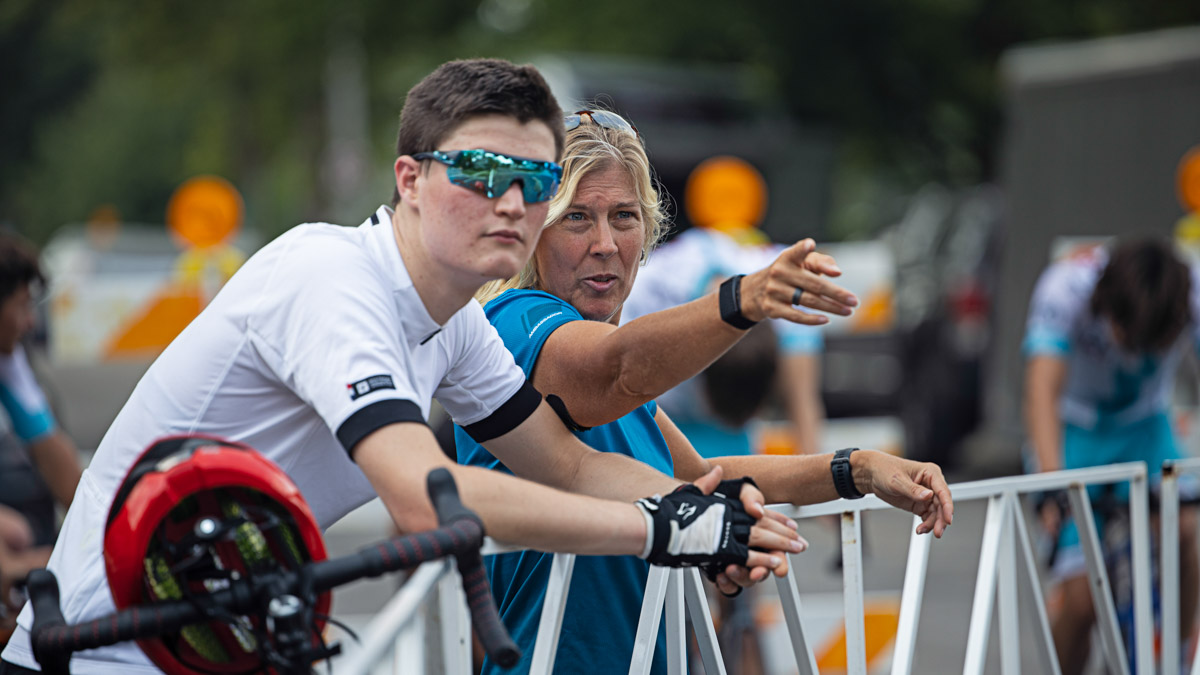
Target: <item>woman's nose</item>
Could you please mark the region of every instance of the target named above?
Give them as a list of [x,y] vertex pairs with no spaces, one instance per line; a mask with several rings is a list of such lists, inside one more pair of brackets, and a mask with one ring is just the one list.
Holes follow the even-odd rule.
[[611,226],[605,221],[600,221],[595,229],[596,237],[592,245],[591,250],[594,255],[605,257],[611,256],[617,252],[617,248]]

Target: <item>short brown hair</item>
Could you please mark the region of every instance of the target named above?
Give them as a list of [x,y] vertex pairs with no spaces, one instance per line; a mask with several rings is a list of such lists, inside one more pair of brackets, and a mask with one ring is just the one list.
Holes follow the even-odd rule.
[[23,285],[35,284],[42,285],[45,280],[38,261],[38,256],[33,247],[14,235],[8,234],[0,234],[0,302],[6,300]]
[[1163,351],[1172,345],[1192,319],[1190,310],[1191,274],[1188,266],[1177,256],[1171,243],[1160,237],[1141,237],[1120,242],[1113,250],[1109,261],[1095,286],[1090,304],[1094,316],[1109,318],[1119,330],[1121,347],[1134,352]]
[[[565,135],[562,110],[545,80],[537,69],[530,65],[518,66],[500,59],[472,59],[447,62],[427,76],[409,91],[402,109],[397,144],[397,157],[435,150],[440,143],[471,117],[488,114],[508,115],[523,123],[535,120],[545,123],[555,136],[555,162],[561,157]],[[393,206],[399,202],[398,189],[393,196]]]

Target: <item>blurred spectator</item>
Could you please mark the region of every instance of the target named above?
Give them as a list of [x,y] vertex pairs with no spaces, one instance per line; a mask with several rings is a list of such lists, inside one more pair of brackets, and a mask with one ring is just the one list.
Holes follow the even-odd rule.
[[37,485],[22,467],[32,463],[53,498],[65,508],[70,505],[81,473],[77,451],[73,443],[57,426],[46,400],[33,375],[20,340],[34,329],[36,295],[44,281],[35,252],[23,242],[10,235],[0,236],[0,403],[8,414],[12,433],[23,445],[28,456],[14,443],[5,444],[0,461],[0,506],[12,507],[0,512],[0,594],[0,601],[8,601],[8,586],[30,569],[44,565],[48,556],[55,521],[52,501],[39,498]]
[[49,558],[51,546],[35,546],[34,535],[27,519],[16,511],[0,504],[0,646],[6,643],[15,625],[16,615],[22,601],[13,592],[13,586],[22,581],[29,570],[45,566]]
[[[1183,458],[1166,412],[1169,385],[1188,341],[1200,346],[1198,269],[1189,270],[1167,241],[1155,237],[1119,241],[1110,251],[1097,246],[1052,264],[1040,277],[1032,298],[1023,349],[1027,356],[1024,410],[1038,470],[1049,471],[1145,460],[1153,482],[1160,478],[1163,460]],[[1052,630],[1064,674],[1080,673],[1087,661],[1094,612],[1082,549],[1074,522],[1064,520],[1055,500],[1045,500],[1040,509],[1043,525],[1059,538],[1053,571],[1062,584],[1063,602],[1051,611]],[[1197,515],[1194,506],[1181,509],[1181,630],[1185,652],[1195,621],[1198,574],[1196,543]],[[1128,502],[1128,484],[1116,485],[1115,498]],[[1090,493],[1094,504],[1101,491]]]
[[[658,399],[702,456],[711,457],[752,453],[752,442],[746,424],[758,413],[777,379],[790,425],[792,445],[803,453],[818,453],[824,410],[820,396],[820,354],[822,339],[819,329],[778,319],[758,327],[705,372],[675,388]],[[757,227],[764,216],[767,196],[765,181],[754,167],[735,157],[714,157],[700,164],[688,179],[684,202],[690,220],[696,225],[653,253],[639,274],[622,313],[621,323],[704,296],[730,275],[760,269],[770,264],[785,247],[772,244]]]

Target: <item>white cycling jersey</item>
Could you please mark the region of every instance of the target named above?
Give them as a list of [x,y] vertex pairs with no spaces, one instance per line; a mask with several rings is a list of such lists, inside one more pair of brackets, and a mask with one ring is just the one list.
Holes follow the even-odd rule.
[[1173,376],[1187,342],[1200,350],[1200,268],[1192,266],[1191,326],[1170,349],[1160,354],[1132,354],[1122,350],[1115,340],[1109,322],[1092,315],[1089,301],[1108,260],[1108,250],[1098,246],[1074,254],[1049,266],[1040,277],[1031,300],[1023,348],[1026,355],[1052,355],[1068,361],[1067,380],[1059,407],[1063,421],[1084,429],[1093,429],[1100,421],[1121,425],[1137,422],[1165,410]]
[[[393,235],[390,209],[382,207],[357,229],[321,223],[301,225],[280,236],[249,259],[208,306],[152,364],[102,440],[81,480],[48,566],[59,579],[64,617],[72,624],[114,612],[102,556],[106,518],[115,493],[133,463],[150,444],[164,436],[200,432],[244,443],[277,463],[298,486],[322,529],[376,495],[348,452],[359,440],[389,423],[426,421],[435,396],[459,425],[481,438],[491,438],[520,424],[541,402],[474,299],[441,326],[432,320],[412,284]],[[76,654],[71,663],[76,672],[122,675],[158,672],[134,643],[127,643]],[[36,669],[27,637],[33,616],[27,605],[18,618],[18,626],[2,656],[5,661]]]

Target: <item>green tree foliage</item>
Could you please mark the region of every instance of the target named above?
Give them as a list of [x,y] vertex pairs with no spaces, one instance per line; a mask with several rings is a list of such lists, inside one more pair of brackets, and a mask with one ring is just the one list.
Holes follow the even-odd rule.
[[[841,167],[884,174],[901,189],[932,179],[969,183],[989,176],[1001,127],[995,67],[1000,52],[1012,45],[1035,40],[1097,36],[1200,21],[1200,4],[1187,0],[851,0],[798,2],[678,0],[569,3],[558,0],[446,0],[400,4],[381,0],[215,0],[201,4],[153,0],[6,0],[0,8],[0,218],[42,241],[60,224],[85,219],[98,204],[112,203],[127,220],[161,222],[170,191],[190,175],[213,172],[232,180],[246,196],[248,224],[269,236],[305,219],[351,219],[386,198],[397,115],[409,85],[449,57],[498,56],[519,59],[545,52],[595,53],[700,64],[737,63],[752,67],[771,83],[789,112],[801,122],[835,128],[844,140]],[[368,169],[354,213],[340,213],[326,181],[330,52],[348,42],[360,48],[368,97]]]
[[34,157],[35,135],[40,122],[64,108],[86,89],[92,78],[96,65],[83,45],[87,35],[79,24],[57,15],[62,3],[49,0],[13,0],[0,5],[0,94],[0,220],[5,216],[5,194],[22,173],[28,170]]

